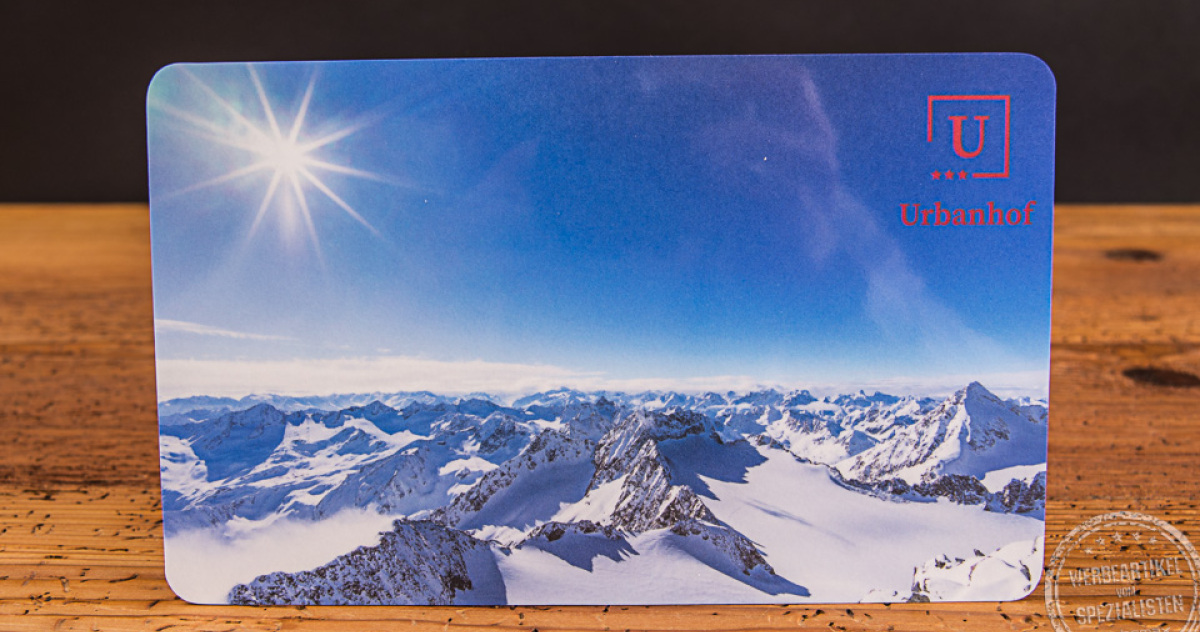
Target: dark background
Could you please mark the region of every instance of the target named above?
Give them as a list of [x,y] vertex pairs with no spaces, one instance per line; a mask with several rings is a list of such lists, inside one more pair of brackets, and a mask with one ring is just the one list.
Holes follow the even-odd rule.
[[1057,199],[1070,202],[1200,202],[1200,3],[1114,0],[1001,2],[860,0],[573,2],[527,1],[405,1],[199,0],[187,3],[26,1],[0,2],[0,52],[4,59],[0,101],[0,201],[138,201],[146,199],[144,92],[156,69],[171,62],[446,57],[984,51],[1027,52],[1042,57],[1058,79]]

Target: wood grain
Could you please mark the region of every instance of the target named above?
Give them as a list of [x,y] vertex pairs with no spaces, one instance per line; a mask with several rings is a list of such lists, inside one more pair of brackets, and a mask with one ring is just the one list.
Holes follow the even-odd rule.
[[[164,581],[155,409],[148,216],[145,206],[0,206],[0,630],[359,630],[402,629],[681,630],[1050,630],[1041,588],[1025,600],[1010,603],[908,604],[860,606],[584,607],[512,608],[355,607],[263,608],[191,605],[176,599]],[[1094,515],[1119,510],[1138,510],[1163,518],[1193,538],[1199,538],[1200,390],[1131,379],[1125,371],[1142,368],[1200,374],[1200,207],[1057,207],[1047,548],[1051,551],[1069,530]]]

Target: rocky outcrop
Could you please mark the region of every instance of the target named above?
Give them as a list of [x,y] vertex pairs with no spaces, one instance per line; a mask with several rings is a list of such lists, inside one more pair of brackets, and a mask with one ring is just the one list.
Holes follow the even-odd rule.
[[1015,478],[1003,488],[994,494],[988,508],[993,511],[997,511],[1044,516],[1046,495],[1046,472],[1039,472],[1031,481],[1027,482]]
[[378,545],[360,548],[316,569],[294,573],[277,572],[258,577],[252,582],[234,587],[229,594],[229,603],[239,605],[441,605],[483,603],[504,603],[503,585],[490,543],[481,541],[461,532],[427,521],[412,522],[396,521],[392,531],[384,533]]

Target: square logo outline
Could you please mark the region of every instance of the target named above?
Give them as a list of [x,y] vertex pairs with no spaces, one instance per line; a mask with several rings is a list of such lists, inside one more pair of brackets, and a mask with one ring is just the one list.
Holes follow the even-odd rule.
[[1004,168],[1002,172],[976,172],[971,174],[973,178],[1010,178],[1010,145],[1011,123],[1011,95],[928,95],[927,100],[927,142],[933,142],[933,109],[935,101],[1003,101],[1005,108],[1004,145]]

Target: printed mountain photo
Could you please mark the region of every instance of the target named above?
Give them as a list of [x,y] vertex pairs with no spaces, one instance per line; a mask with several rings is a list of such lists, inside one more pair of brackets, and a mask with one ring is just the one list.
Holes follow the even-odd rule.
[[1041,63],[1022,55],[897,55],[882,56],[505,59],[174,65],[161,70],[147,92],[157,375],[166,571],[175,593],[194,603],[257,605],[405,605],[830,603],[1017,600],[1035,589],[1042,569],[1046,501],[1054,85]]
[[[350,397],[328,402],[283,397],[175,400],[162,405],[164,505],[170,565],[178,547],[201,547],[185,554],[201,558],[240,539],[289,532],[364,510],[392,520],[387,530],[309,570],[265,572],[272,560],[255,560],[252,546],[238,552],[239,564],[194,587],[200,601],[242,604],[388,604],[663,603],[1012,599],[1028,593],[1040,578],[1045,490],[1045,405],[1002,400],[975,382],[944,399],[862,394],[817,399],[807,392],[586,394],[565,389],[531,395],[504,406],[481,394],[468,399],[416,393]],[[198,531],[221,535],[211,540],[188,538]],[[194,583],[171,574],[177,589]]]

